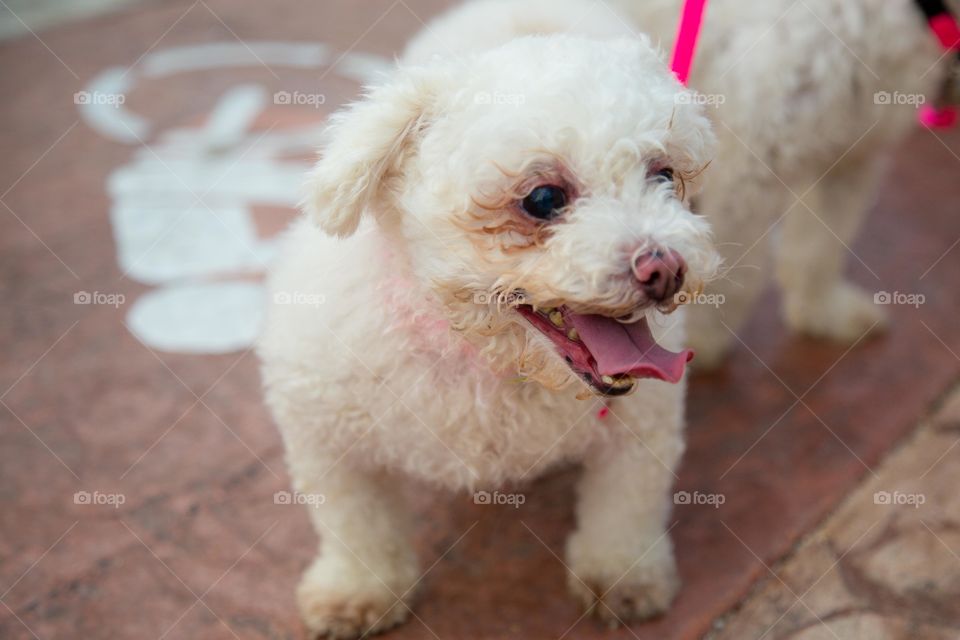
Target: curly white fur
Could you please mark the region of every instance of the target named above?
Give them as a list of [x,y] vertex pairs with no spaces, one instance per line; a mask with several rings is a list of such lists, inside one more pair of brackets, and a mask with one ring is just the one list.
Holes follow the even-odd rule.
[[[430,26],[392,76],[333,119],[328,143],[309,181],[305,217],[292,228],[269,284],[275,295],[259,347],[267,401],[282,432],[295,489],[326,497],[309,511],[322,541],[321,552],[301,582],[297,599],[312,632],[345,637],[385,628],[405,618],[420,573],[407,534],[409,516],[395,489],[395,474],[408,474],[454,489],[474,489],[529,479],[562,461],[584,461],[576,530],[567,551],[572,591],[606,618],[625,619],[662,612],[679,587],[669,537],[664,533],[674,468],[683,450],[683,385],[641,380],[634,395],[611,402],[611,415],[599,422],[600,400],[577,400],[586,390],[546,339],[513,311],[511,295],[520,290],[527,302],[546,307],[563,302],[581,311],[635,316],[642,301],[630,265],[639,250],[654,244],[671,247],[687,258],[690,289],[717,273],[718,262],[705,221],[691,213],[671,185],[650,178],[656,167],[669,165],[692,182],[713,157],[710,125],[644,38],[590,38],[624,31],[624,19],[609,12],[599,18],[584,0],[515,3],[487,0],[470,4]],[[569,181],[578,196],[561,221],[544,228],[517,214],[516,198],[543,176]],[[682,310],[671,315],[649,312],[659,343],[677,350],[683,342]],[[521,37],[546,26],[572,35]]]

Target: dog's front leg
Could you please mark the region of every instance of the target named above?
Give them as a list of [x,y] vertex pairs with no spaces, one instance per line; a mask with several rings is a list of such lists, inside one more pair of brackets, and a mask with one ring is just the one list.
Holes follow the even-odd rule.
[[683,450],[682,436],[678,417],[651,429],[643,430],[634,425],[628,426],[613,412],[607,417],[611,434],[591,450],[584,461],[584,471],[578,490],[577,518],[578,528],[567,542],[568,584],[574,595],[603,619],[615,624],[652,616],[664,612],[669,606],[680,586],[671,542],[666,524],[670,511],[674,469]]
[[419,576],[417,560],[411,545],[409,515],[394,482],[386,475],[350,469],[345,461],[328,465],[314,474],[315,464],[308,473],[299,474],[296,467],[292,467],[295,484],[308,504],[309,515],[321,540],[320,552],[303,576],[297,591],[298,604],[305,623],[313,635],[340,638],[351,638],[384,630],[403,621],[409,614],[408,604]]

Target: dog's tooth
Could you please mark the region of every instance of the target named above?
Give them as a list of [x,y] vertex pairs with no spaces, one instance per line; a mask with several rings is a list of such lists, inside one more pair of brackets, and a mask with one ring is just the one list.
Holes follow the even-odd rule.
[[623,376],[616,379],[613,384],[614,387],[619,389],[628,388],[634,384],[634,379],[629,376]]
[[610,376],[606,375],[603,375],[601,379],[603,383],[608,384],[606,385],[611,385],[614,383],[614,379]]
[[552,323],[557,327],[563,327],[564,323],[563,316],[561,312],[555,310],[549,313],[549,318]]
[[579,336],[578,332],[576,328],[573,328],[568,331],[567,336],[571,341],[579,341]]

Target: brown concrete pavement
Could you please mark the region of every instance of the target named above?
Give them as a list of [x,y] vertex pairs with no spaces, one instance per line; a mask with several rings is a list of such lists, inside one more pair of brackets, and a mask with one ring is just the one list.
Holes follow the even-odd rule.
[[811,533],[789,560],[768,568],[763,584],[733,616],[723,622],[712,640],[735,640],[764,637],[797,640],[867,638],[874,640],[944,640],[960,638],[960,495],[956,490],[956,470],[960,460],[960,392],[954,390],[944,407],[852,494],[824,526]]
[[[80,117],[72,96],[107,67],[134,65],[145,52],[204,42],[321,41],[337,52],[367,52],[389,57],[443,2],[158,2],[103,18],[0,44],[3,75],[0,235],[0,390],[0,500],[0,637],[173,638],[300,638],[292,588],[317,543],[300,507],[274,504],[273,493],[287,487],[279,440],[260,404],[255,361],[250,354],[190,355],[152,351],[130,334],[128,311],[154,287],[121,272],[105,184],[115,169],[157,144],[161,131],[204,123],[220,95],[238,84],[256,81],[272,91],[324,92],[322,108],[270,105],[253,126],[256,132],[275,131],[321,117],[357,92],[357,83],[344,75],[268,65],[146,79],[130,92],[128,106],[148,116],[155,129],[132,146],[107,139]],[[723,506],[677,506],[674,531],[685,587],[671,613],[658,621],[609,633],[580,615],[564,591],[564,568],[557,559],[572,522],[570,502],[575,471],[560,471],[524,490],[528,499],[520,510],[474,505],[468,496],[449,496],[411,485],[408,492],[422,518],[418,541],[428,573],[415,620],[389,637],[401,638],[699,637],[736,604],[805,533],[810,532],[921,418],[960,374],[960,300],[956,295],[958,221],[960,136],[917,131],[897,157],[863,236],[853,248],[852,275],[871,290],[923,293],[924,306],[891,306],[891,333],[849,351],[785,335],[771,302],[741,335],[744,344],[724,372],[694,380],[690,410],[690,442],[677,489],[724,495]],[[290,211],[266,205],[257,208],[258,232],[264,238],[280,227]],[[121,306],[73,304],[77,291],[123,294]],[[123,495],[123,505],[75,503],[77,491],[90,493],[92,501]]]

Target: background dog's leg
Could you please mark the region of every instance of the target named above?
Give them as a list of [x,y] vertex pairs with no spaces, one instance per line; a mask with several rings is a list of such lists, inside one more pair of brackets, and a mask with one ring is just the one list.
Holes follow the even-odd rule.
[[769,250],[770,242],[761,241],[751,248],[731,245],[720,250],[726,263],[738,261],[731,271],[725,274],[722,279],[707,285],[705,301],[717,300],[716,306],[706,303],[690,305],[688,313],[688,344],[696,353],[691,365],[697,371],[709,371],[721,365],[726,355],[737,341],[737,334],[745,323],[759,295],[768,281]]
[[730,152],[737,155],[728,165],[739,167],[739,172],[719,172],[710,175],[708,185],[697,199],[696,210],[712,223],[718,251],[723,259],[720,278],[707,284],[705,303],[690,305],[688,313],[688,342],[697,354],[691,365],[698,370],[708,370],[719,366],[729,350],[737,341],[736,335],[745,323],[759,295],[769,281],[771,237],[775,220],[790,208],[790,192],[754,157],[740,147]]
[[[319,554],[304,574],[297,591],[298,602],[303,619],[312,633],[340,638],[356,637],[363,633],[380,631],[399,623],[407,617],[413,589],[419,576],[417,560],[409,538],[411,523],[401,495],[387,475],[366,473],[348,468],[346,461],[324,467],[314,478],[298,477],[294,466],[294,483],[307,501],[312,496],[322,496],[322,502],[308,505],[309,514],[321,541]],[[311,467],[319,470],[315,462]]]
[[[679,422],[679,405],[674,417],[646,431],[631,423],[629,429],[620,421],[633,422],[626,415],[617,415],[616,406],[609,416],[611,436],[595,446],[584,460],[583,476],[578,487],[579,497],[577,508],[578,529],[567,541],[568,584],[574,595],[587,607],[593,607],[597,616],[615,623],[652,616],[667,610],[679,587],[671,540],[665,524],[670,513],[674,470],[683,448]],[[682,389],[670,386],[670,394],[679,393]],[[667,399],[680,403],[679,396]]]
[[874,295],[843,279],[843,267],[848,256],[854,258],[849,247],[864,217],[879,176],[878,168],[872,163],[854,162],[834,169],[803,197],[803,203],[795,208],[784,221],[780,245],[777,252],[777,276],[783,291],[785,321],[792,330],[849,344],[884,326],[885,313],[873,301]]

